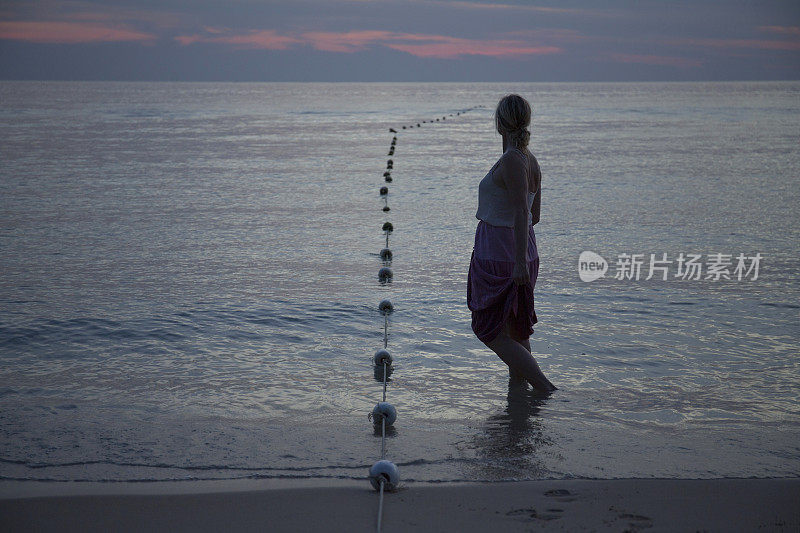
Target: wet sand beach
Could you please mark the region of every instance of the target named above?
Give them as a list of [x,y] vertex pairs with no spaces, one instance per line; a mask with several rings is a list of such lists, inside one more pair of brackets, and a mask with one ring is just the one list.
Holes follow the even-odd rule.
[[[800,478],[764,479],[694,479],[539,480],[523,482],[407,485],[386,497],[382,531],[649,531],[797,531],[800,526]],[[6,483],[0,486],[0,513],[7,531],[375,531],[379,498],[366,482],[280,482],[273,480],[269,482],[158,483],[154,484],[54,484]],[[38,497],[12,498],[15,494]]]

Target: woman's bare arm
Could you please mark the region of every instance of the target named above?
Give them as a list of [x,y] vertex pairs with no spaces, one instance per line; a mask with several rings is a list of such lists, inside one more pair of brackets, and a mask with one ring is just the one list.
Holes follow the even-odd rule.
[[540,221],[541,199],[541,172],[537,164],[538,177],[537,182],[538,183],[537,188],[536,195],[532,204],[531,209],[532,221],[532,225],[536,224]]
[[528,192],[528,182],[526,168],[526,163],[521,155],[512,150],[503,156],[504,159],[499,166],[500,177],[505,186],[514,215],[515,268],[514,273],[515,282],[526,283],[528,274],[527,265],[528,225],[528,206],[527,202]]

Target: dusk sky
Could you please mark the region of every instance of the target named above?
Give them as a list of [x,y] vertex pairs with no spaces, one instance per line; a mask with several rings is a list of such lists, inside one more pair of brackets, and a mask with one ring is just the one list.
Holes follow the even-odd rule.
[[653,80],[795,80],[800,72],[800,1],[734,1],[719,0],[667,1],[552,2],[441,0],[175,0],[31,1],[3,0],[0,4],[0,76],[4,79],[305,81],[578,81]]

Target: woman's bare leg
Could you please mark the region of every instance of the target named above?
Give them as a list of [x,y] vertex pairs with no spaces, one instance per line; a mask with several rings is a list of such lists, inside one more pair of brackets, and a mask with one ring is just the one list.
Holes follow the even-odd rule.
[[[514,384],[527,383],[527,381],[522,373],[511,367],[508,367],[509,375],[509,379],[510,383]],[[531,350],[529,339],[522,340],[516,339],[530,354]],[[507,330],[507,326],[503,329]]]
[[509,368],[509,383],[515,385],[523,384],[527,384],[527,380],[525,378],[521,373],[510,367]]
[[558,389],[543,374],[529,348],[529,344],[527,340],[528,349],[521,342],[515,341],[509,334],[507,322],[502,331],[491,341],[485,344],[491,349],[509,366],[511,378],[515,376],[511,371],[522,376],[536,389],[547,392]]
[[523,345],[529,353],[532,353],[530,345],[529,339],[526,339],[522,340],[518,340],[516,341]]

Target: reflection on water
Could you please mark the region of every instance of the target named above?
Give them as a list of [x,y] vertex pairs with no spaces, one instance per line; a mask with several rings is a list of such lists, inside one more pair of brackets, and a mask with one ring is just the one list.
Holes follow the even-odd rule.
[[511,379],[508,386],[507,404],[502,413],[494,415],[488,418],[479,433],[474,436],[473,442],[479,461],[472,463],[475,471],[470,473],[476,478],[489,480],[512,479],[528,479],[542,477],[548,470],[541,455],[545,448],[553,445],[553,439],[546,434],[547,430],[545,421],[539,414],[551,394],[529,389],[527,384],[514,383]]
[[[194,476],[329,475],[357,477],[376,457],[367,415],[383,391],[371,359],[384,342],[384,321],[375,305],[385,297],[396,305],[387,332],[394,365],[388,393],[399,414],[390,454],[409,480],[586,476],[736,477],[795,475],[800,469],[800,379],[797,259],[800,255],[800,154],[797,150],[800,83],[384,84],[216,84],[0,82],[2,163],[0,171],[0,477],[69,479],[185,478]],[[537,329],[530,342],[542,370],[561,389],[545,401],[507,390],[505,365],[471,333],[465,279],[475,232],[478,182],[500,155],[501,139],[492,129],[491,108],[500,95],[513,91],[528,96],[534,105],[532,148],[542,167],[542,222],[535,227],[542,265],[536,287]],[[611,260],[619,253],[762,253],[763,267],[756,282],[579,280],[575,261],[585,249]],[[478,104],[488,107],[398,134],[387,213],[379,193],[393,126]],[[380,284],[382,223],[392,222],[392,283]]]

